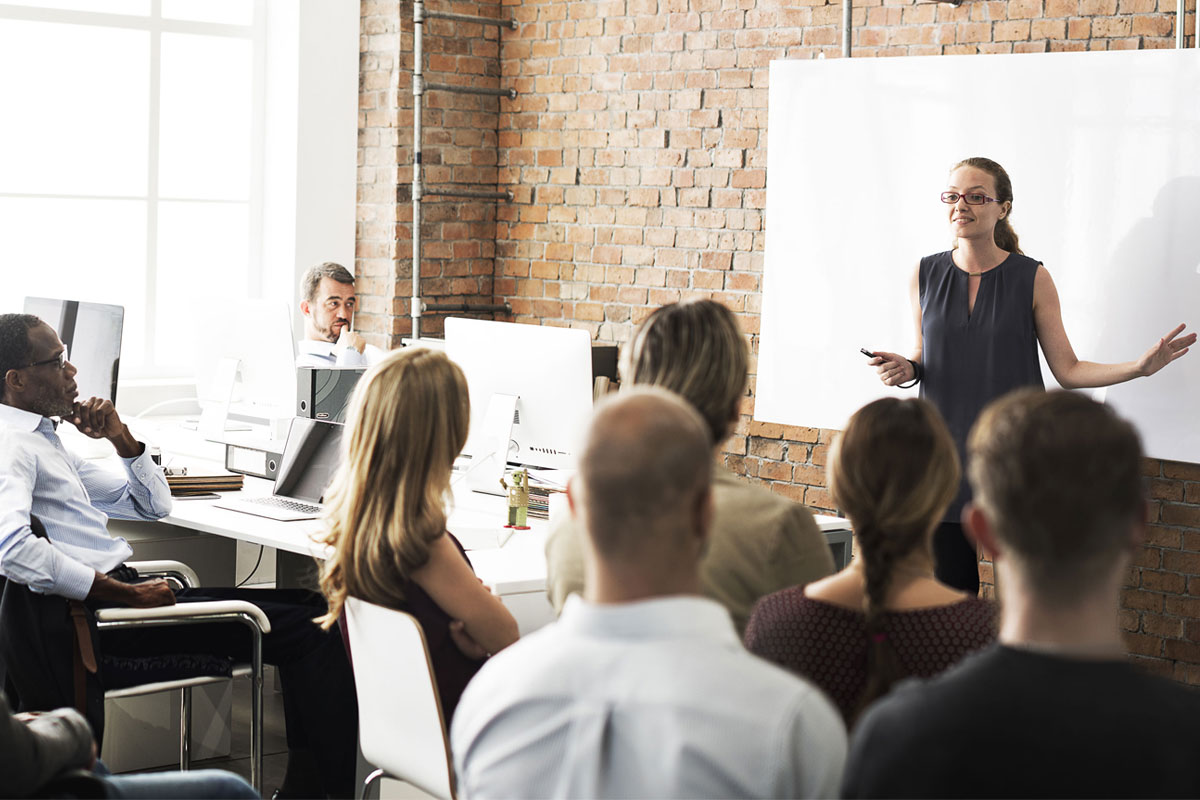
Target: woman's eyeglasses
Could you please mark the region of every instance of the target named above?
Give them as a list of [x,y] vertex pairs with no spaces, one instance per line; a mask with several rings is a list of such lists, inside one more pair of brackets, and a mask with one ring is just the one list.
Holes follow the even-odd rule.
[[981,193],[969,193],[961,194],[954,192],[944,192],[939,196],[942,202],[948,204],[956,204],[961,197],[968,205],[982,205],[986,203],[1000,201]]

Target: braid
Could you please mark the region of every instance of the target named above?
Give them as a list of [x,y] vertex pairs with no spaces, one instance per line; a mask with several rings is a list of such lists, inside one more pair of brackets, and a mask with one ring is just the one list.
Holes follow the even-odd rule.
[[903,675],[896,653],[883,620],[888,592],[892,581],[895,563],[910,553],[912,542],[901,537],[885,535],[874,522],[856,527],[864,566],[866,631],[869,638],[866,671],[867,679],[857,707],[856,716],[874,701],[888,692],[893,684]]
[[855,413],[831,448],[827,483],[833,498],[850,521],[861,550],[862,569],[865,581],[864,604],[867,645],[866,681],[858,711],[887,692],[904,673],[885,622],[889,591],[904,560],[930,556],[930,538],[935,524],[955,495],[960,478],[954,442],[935,408],[925,400],[886,398],[872,402]]

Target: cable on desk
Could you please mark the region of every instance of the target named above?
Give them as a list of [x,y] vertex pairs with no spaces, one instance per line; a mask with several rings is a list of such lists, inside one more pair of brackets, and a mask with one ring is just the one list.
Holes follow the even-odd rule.
[[245,579],[236,584],[235,588],[242,588],[255,574],[261,563],[265,547],[264,545],[260,545],[260,550],[255,564]]

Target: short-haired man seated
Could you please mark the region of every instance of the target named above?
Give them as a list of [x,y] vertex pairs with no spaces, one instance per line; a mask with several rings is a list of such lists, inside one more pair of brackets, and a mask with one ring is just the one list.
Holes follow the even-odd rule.
[[308,269],[300,282],[301,298],[300,309],[304,316],[305,337],[298,344],[297,367],[363,367],[376,363],[383,355],[382,351],[366,342],[364,338],[353,330],[353,319],[357,304],[353,275],[344,266],[331,262],[324,262]]
[[993,558],[1002,607],[999,643],[929,682],[904,685],[870,709],[855,728],[843,791],[846,797],[1200,797],[1200,693],[1146,673],[1128,662],[1117,620],[1119,593],[1145,532],[1147,508],[1141,472],[1141,448],[1135,429],[1108,408],[1074,392],[1026,390],[1005,396],[985,409],[968,438],[969,474],[975,500],[964,512],[965,528]]
[[[326,609],[319,595],[303,590],[250,590],[203,588],[173,593],[163,579],[126,583],[114,576],[133,551],[124,539],[111,537],[106,528],[108,517],[153,520],[169,515],[173,502],[163,473],[121,420],[111,401],[94,398],[77,403],[76,370],[55,330],[33,315],[1,314],[0,319],[0,574],[37,592],[102,606],[156,607],[182,600],[243,599],[258,605],[270,619],[272,630],[264,639],[264,661],[277,665],[283,685],[289,755],[284,794],[349,796],[353,792],[357,717],[352,675],[339,635],[323,632],[312,620]],[[237,625],[197,625],[100,632],[100,651],[106,656],[142,657],[163,654],[207,654],[249,660],[249,636]],[[61,417],[87,436],[109,440],[120,457],[124,475],[66,451],[56,431]],[[45,524],[47,539],[33,535],[31,513]]]
[[560,619],[494,655],[466,688],[452,724],[452,741],[460,792],[467,797],[612,798],[827,797],[837,789],[845,754],[845,731],[839,713],[813,685],[745,651],[725,607],[700,595],[699,564],[707,545],[711,515],[711,438],[701,417],[685,401],[659,388],[637,388],[599,405],[568,495],[571,511],[585,528],[585,595],[569,597]]
[[212,798],[257,798],[258,794],[241,777],[218,770],[205,770],[113,776],[101,769],[96,757],[96,742],[86,719],[74,709],[64,708],[42,713],[12,715],[4,695],[0,694],[0,798],[99,796],[114,798],[162,798],[169,800]]

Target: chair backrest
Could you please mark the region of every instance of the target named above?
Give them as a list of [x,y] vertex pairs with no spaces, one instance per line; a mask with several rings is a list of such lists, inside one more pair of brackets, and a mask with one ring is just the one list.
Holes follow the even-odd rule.
[[[47,711],[63,707],[76,706],[80,699],[78,690],[83,689],[83,712],[91,725],[97,741],[102,741],[105,721],[103,687],[100,674],[76,670],[77,633],[71,614],[70,601],[60,596],[37,593],[13,580],[7,580],[0,595],[0,657],[5,663],[6,679],[16,691],[19,711]],[[92,656],[99,660],[98,637],[94,616],[86,614]],[[35,537],[47,538],[45,527],[36,516],[30,514],[30,526]]]
[[454,780],[449,744],[428,650],[420,623],[409,614],[352,598],[346,598],[344,621],[347,625],[359,708],[360,746],[367,761],[394,777],[403,780],[436,797],[449,799],[454,797]]

